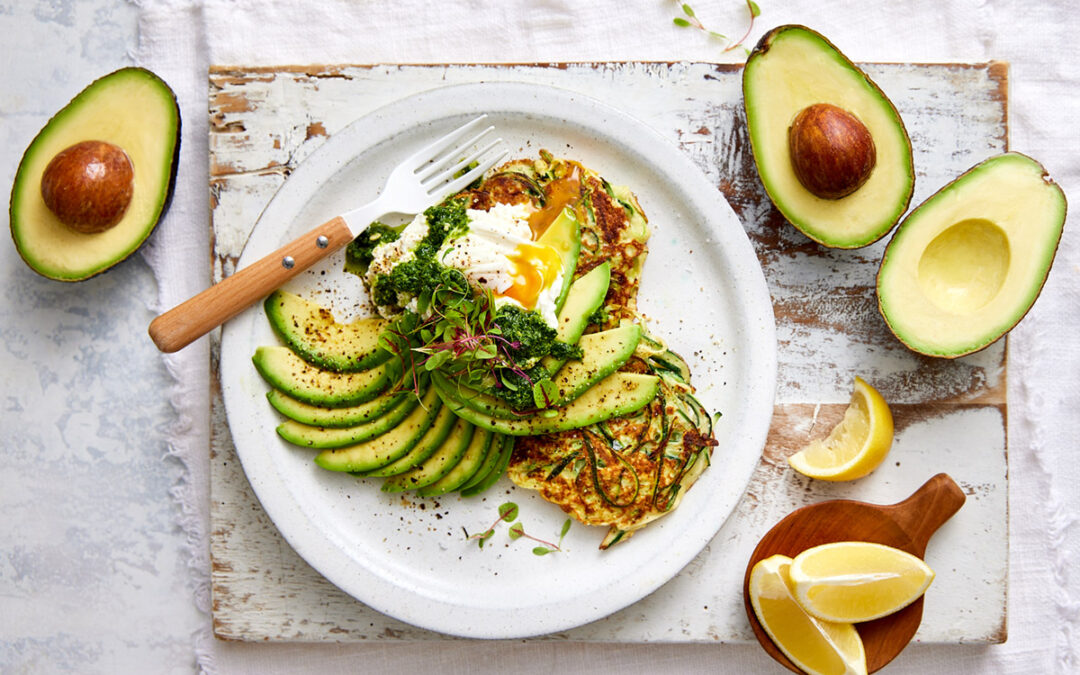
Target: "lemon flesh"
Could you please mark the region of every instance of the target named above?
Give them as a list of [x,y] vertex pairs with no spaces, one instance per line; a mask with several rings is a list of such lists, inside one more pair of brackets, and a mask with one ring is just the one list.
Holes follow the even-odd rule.
[[857,623],[876,619],[899,611],[922,596],[934,578],[934,573],[923,560],[902,550],[874,543],[852,541],[832,543],[808,549],[794,558],[789,569],[789,576],[797,601],[810,614],[822,620]]
[[799,604],[793,595],[788,574],[792,559],[780,554],[757,562],[752,570],[749,585],[750,600],[758,621],[775,644],[797,667],[812,675],[861,675],[867,673],[864,647],[859,634],[851,624],[823,621],[807,613]]
[[887,404],[880,394],[860,377],[856,377],[850,402],[843,419],[824,439],[815,439],[806,447],[788,459],[790,466],[799,472],[812,478],[833,481],[851,480],[867,475],[880,465],[890,450],[893,440],[893,419]]

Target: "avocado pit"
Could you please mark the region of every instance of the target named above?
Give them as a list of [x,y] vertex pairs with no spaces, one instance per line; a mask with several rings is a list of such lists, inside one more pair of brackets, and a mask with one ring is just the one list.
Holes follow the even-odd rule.
[[88,234],[103,232],[115,226],[123,217],[132,199],[134,184],[133,164],[125,151],[116,145],[104,141],[91,140],[77,143],[59,152],[49,163],[42,174],[41,195],[46,206],[63,223],[75,231]]
[[788,132],[789,150],[793,170],[800,183],[810,192],[820,198],[833,200],[842,198],[854,192],[866,183],[876,163],[876,148],[871,134],[865,125],[852,113],[829,103],[816,103],[801,110],[793,120]]

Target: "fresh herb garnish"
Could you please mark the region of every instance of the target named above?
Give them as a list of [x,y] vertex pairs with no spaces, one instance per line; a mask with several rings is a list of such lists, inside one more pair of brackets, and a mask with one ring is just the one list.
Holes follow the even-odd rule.
[[[549,542],[533,536],[525,532],[524,527],[520,521],[514,523],[508,530],[508,535],[511,540],[516,540],[523,537],[541,544],[532,549],[534,555],[541,556],[556,552],[563,552],[561,545],[571,526],[571,519],[567,518],[561,528],[560,534],[556,543]],[[501,522],[510,522],[516,520],[519,512],[518,506],[512,502],[507,502],[499,506],[498,511],[499,516],[490,527],[479,533],[470,535],[465,531],[467,541],[476,540],[480,549],[494,535],[495,527]]]
[[[428,230],[407,259],[371,280],[370,293],[375,304],[401,312],[382,335],[380,345],[400,357],[413,384],[421,371],[438,371],[455,384],[489,393],[507,402],[513,410],[522,412],[551,407],[558,399],[557,388],[539,361],[547,355],[563,360],[582,358],[581,348],[556,340],[557,332],[546,323],[538,312],[507,304],[497,307],[491,289],[472,287],[463,273],[442,263],[437,257],[445,242],[468,231],[467,198],[456,197],[425,211]],[[356,261],[370,266],[376,245],[397,238],[397,231],[373,223],[370,236],[351,243]]]
[[479,548],[483,549],[484,543],[494,535],[494,529],[500,522],[507,521],[507,522],[515,520],[518,514],[518,508],[516,504],[512,502],[507,502],[499,506],[498,510],[499,516],[491,526],[482,532],[472,535],[465,531],[467,541],[477,540]]
[[737,40],[733,40],[725,35],[707,28],[696,15],[692,7],[686,3],[680,3],[683,16],[673,18],[673,22],[676,26],[694,28],[703,32],[712,37],[729,43],[723,51],[728,52],[742,45],[751,33],[755,19],[761,14],[760,6],[753,0],[744,0],[751,18],[744,34]]

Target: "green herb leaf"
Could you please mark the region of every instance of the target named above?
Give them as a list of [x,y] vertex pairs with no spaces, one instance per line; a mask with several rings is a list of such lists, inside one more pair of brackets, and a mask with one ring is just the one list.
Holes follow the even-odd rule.
[[512,525],[509,529],[508,534],[511,540],[515,540],[519,538],[524,535],[524,529],[521,523],[519,522]]
[[760,16],[761,12],[760,8],[757,3],[752,0],[747,0],[747,4],[749,8],[751,14],[751,18],[755,18]]
[[451,351],[445,350],[441,351],[437,351],[424,361],[424,369],[428,371],[433,371],[449,361],[452,355]]
[[498,511],[501,520],[508,521],[516,520],[518,513],[518,506],[512,502],[507,502],[499,506]]
[[533,554],[539,556],[543,556],[553,552],[553,550],[546,547],[541,546],[537,546],[532,549]]
[[683,12],[688,16],[693,17],[695,16],[694,10],[690,6],[689,4],[683,3],[682,8]]
[[683,27],[690,27],[693,25],[688,21],[681,17],[677,17],[673,19],[673,23],[678,26]]
[[558,396],[558,389],[554,382],[549,379],[542,379],[536,381],[533,386],[532,391],[536,407],[542,409],[552,406]]
[[564,523],[561,529],[560,534],[560,542],[566,535],[570,529],[572,522],[570,518],[567,518]]

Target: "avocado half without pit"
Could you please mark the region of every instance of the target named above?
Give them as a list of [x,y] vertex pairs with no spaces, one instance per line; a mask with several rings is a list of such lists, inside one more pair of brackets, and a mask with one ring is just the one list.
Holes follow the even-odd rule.
[[80,281],[107,270],[129,256],[146,240],[167,208],[174,187],[180,141],[180,112],[173,92],[158,76],[142,68],[124,68],[98,79],[81,92],[47,123],[27,148],[17,170],[10,201],[10,228],[18,253],[31,268],[46,277],[63,281]]
[[743,76],[744,107],[751,146],[762,184],[775,206],[788,221],[807,236],[825,246],[837,248],[857,248],[873,243],[889,232],[906,211],[914,188],[914,167],[909,136],[897,110],[878,86],[823,36],[804,26],[782,25],[765,34],[748,57]]
[[956,358],[985,348],[1013,328],[1029,310],[1042,289],[1057,250],[1066,215],[1066,197],[1040,164],[1020,153],[1007,153],[987,159],[951,182],[913,210],[898,227],[883,256],[876,281],[879,309],[890,329],[909,349],[931,356]]

